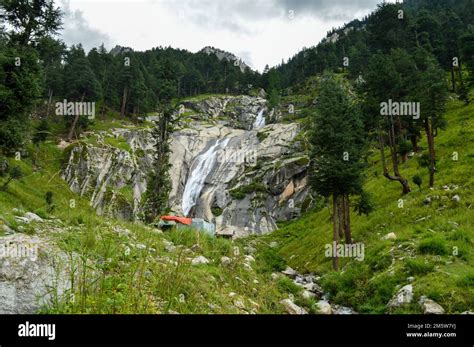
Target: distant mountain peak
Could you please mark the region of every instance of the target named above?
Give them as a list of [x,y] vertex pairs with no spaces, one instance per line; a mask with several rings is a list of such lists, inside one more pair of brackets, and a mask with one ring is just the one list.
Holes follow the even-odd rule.
[[241,72],[245,72],[246,69],[252,70],[242,59],[231,53],[220,49],[209,46],[206,46],[200,51],[209,55],[212,54],[216,55],[217,57],[220,61],[224,59],[225,59],[230,62],[233,62],[235,66],[237,66],[240,68]]

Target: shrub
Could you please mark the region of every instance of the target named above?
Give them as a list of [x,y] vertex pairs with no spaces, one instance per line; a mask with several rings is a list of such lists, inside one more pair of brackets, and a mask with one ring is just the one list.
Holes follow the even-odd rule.
[[222,215],[223,211],[223,209],[218,207],[213,207],[212,209],[211,207],[211,211],[214,216],[218,216]]
[[286,293],[286,292],[291,294],[296,295],[301,291],[301,287],[297,285],[290,279],[286,277],[279,277],[278,279],[277,286],[279,290]]
[[416,175],[412,177],[412,180],[414,184],[418,186],[421,191],[422,180],[421,176],[417,175]]
[[40,123],[36,129],[36,131],[32,139],[34,144],[38,144],[43,142],[47,139],[50,129],[49,123],[46,119],[42,119]]
[[36,211],[35,209],[35,214],[44,219],[47,219],[48,218],[48,214],[45,211],[41,209],[37,209]]
[[271,248],[263,249],[256,259],[259,261],[261,272],[266,272],[281,271],[285,269],[286,265],[285,261],[277,252],[277,251]]
[[258,137],[259,142],[262,142],[270,135],[266,132],[258,132],[257,135],[257,139]]
[[248,185],[241,186],[237,188],[230,190],[230,194],[233,199],[240,200],[244,199],[247,194],[254,192],[267,192],[266,186],[262,184],[257,182],[255,182]]
[[437,238],[433,237],[420,242],[418,249],[422,254],[444,255],[448,254],[448,249],[446,245],[445,241],[440,238]]
[[434,270],[434,264],[425,262],[424,260],[420,259],[408,259],[405,263],[404,268],[407,273],[411,275],[424,275]]
[[469,273],[458,280],[458,284],[459,286],[471,288],[474,287],[474,272],[470,272],[472,273]]
[[8,174],[9,170],[9,165],[8,161],[6,157],[0,157],[0,177],[3,177]]
[[23,175],[23,173],[20,167],[18,166],[12,167],[14,168],[9,169],[9,178],[8,178],[0,189],[0,191],[6,191],[11,181],[15,179],[20,179]]
[[0,122],[0,148],[6,153],[13,153],[19,149],[23,147],[26,137],[27,139],[28,128],[26,120],[12,119],[8,119],[10,120]]

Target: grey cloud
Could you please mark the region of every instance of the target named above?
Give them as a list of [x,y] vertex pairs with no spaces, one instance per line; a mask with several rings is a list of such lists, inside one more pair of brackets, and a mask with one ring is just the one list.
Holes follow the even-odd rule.
[[294,11],[295,16],[301,15],[306,16],[313,16],[326,21],[329,20],[349,20],[353,19],[355,13],[359,11],[366,11],[374,9],[378,3],[382,2],[382,0],[274,0],[276,6],[283,7],[285,12]]
[[244,34],[250,34],[253,32],[252,27],[252,22],[258,21],[262,21],[274,18],[290,18],[290,14],[293,14],[295,18],[302,17],[313,17],[325,21],[347,21],[353,19],[356,12],[363,11],[368,12],[376,7],[382,0],[171,0],[164,2],[170,9],[178,13],[181,17],[194,22],[198,24],[221,30],[227,30]]
[[73,11],[70,7],[69,0],[62,0],[60,6],[63,12],[63,27],[62,34],[64,42],[69,45],[81,43],[84,49],[87,51],[94,47],[98,47],[103,43],[109,47],[110,45],[110,37],[106,34],[96,29],[92,28],[84,17],[82,12],[77,10]]

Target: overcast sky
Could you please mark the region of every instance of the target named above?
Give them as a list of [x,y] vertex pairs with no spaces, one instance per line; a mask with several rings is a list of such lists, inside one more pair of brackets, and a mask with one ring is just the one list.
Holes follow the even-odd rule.
[[135,50],[144,50],[159,46],[170,46],[196,52],[206,46],[213,46],[233,53],[240,57],[253,68],[262,71],[266,64],[273,66],[291,57],[303,48],[317,44],[331,28],[339,26],[355,18],[360,18],[372,11],[381,0],[120,0],[60,0],[59,4],[65,13],[64,19],[63,40],[69,45],[80,43],[88,50],[103,43],[109,50],[116,45],[131,47]]

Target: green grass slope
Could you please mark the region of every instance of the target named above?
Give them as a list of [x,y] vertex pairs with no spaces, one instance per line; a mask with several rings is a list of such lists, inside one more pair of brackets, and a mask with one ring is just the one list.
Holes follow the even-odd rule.
[[[362,262],[354,259],[341,259],[342,271],[336,273],[331,270],[331,258],[325,257],[325,245],[332,242],[332,228],[329,209],[309,212],[300,219],[283,225],[279,230],[264,238],[266,244],[276,240],[278,244],[278,253],[289,265],[302,272],[313,272],[323,275],[323,285],[335,303],[351,306],[362,313],[386,313],[386,305],[399,286],[410,283],[407,278],[412,277],[415,297],[414,304],[390,312],[399,313],[422,313],[417,301],[422,294],[440,303],[448,313],[457,313],[474,309],[474,216],[473,195],[474,179],[473,175],[474,161],[474,104],[467,106],[455,100],[449,102],[447,113],[448,128],[440,132],[436,140],[438,164],[435,186],[432,190],[427,187],[428,177],[427,169],[421,168],[415,156],[400,166],[402,174],[410,180],[416,173],[424,179],[421,191],[411,182],[413,191],[403,198],[403,207],[399,207],[401,196],[401,187],[398,183],[389,181],[382,176],[378,150],[374,148],[369,161],[370,166],[367,172],[366,189],[372,195],[376,209],[369,217],[352,214],[352,225],[355,242],[363,242],[365,246],[365,258]],[[381,237],[393,231],[398,239],[382,241]],[[461,198],[459,202],[452,201],[455,194]],[[458,153],[458,161],[453,160],[453,152]],[[426,150],[426,140],[419,144]],[[423,203],[428,196],[432,203]]]
[[[283,307],[277,303],[288,296],[287,288],[279,284],[280,280],[270,281],[268,274],[259,271],[254,260],[246,255],[242,245],[237,245],[228,240],[208,237],[199,233],[174,231],[165,233],[140,223],[132,223],[101,217],[90,207],[88,199],[72,192],[60,176],[61,166],[69,150],[61,151],[54,141],[48,141],[37,148],[31,147],[19,161],[9,157],[9,166],[19,166],[24,174],[22,178],[12,181],[5,192],[0,192],[0,227],[4,224],[18,233],[37,235],[54,243],[70,260],[72,288],[61,300],[56,300],[42,309],[42,313],[92,313],[96,314],[118,313],[283,313]],[[21,216],[26,212],[34,212],[43,218],[45,222],[21,223],[16,220],[15,216]],[[48,191],[52,192],[54,209],[48,209],[45,196]],[[192,260],[203,255],[210,263],[193,266]],[[229,264],[222,264],[220,259],[225,256],[231,259]],[[2,177],[0,181],[2,185],[8,177]],[[5,237],[5,232],[0,231],[0,237]],[[51,288],[54,298],[55,288]],[[102,126],[99,119],[97,126]]]

